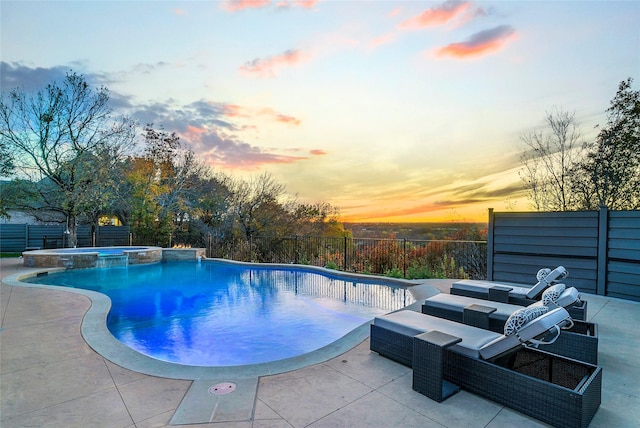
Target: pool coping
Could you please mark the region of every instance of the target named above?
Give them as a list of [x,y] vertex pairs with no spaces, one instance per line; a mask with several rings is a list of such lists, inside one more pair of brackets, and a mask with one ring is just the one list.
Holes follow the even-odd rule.
[[[107,316],[111,307],[111,300],[108,296],[95,291],[51,285],[24,283],[20,279],[66,270],[65,268],[44,268],[26,273],[18,273],[5,278],[1,281],[10,286],[48,289],[78,294],[87,297],[91,304],[84,316],[81,325],[81,333],[84,340],[94,351],[115,364],[127,369],[148,375],[166,378],[188,380],[211,379],[230,377],[237,379],[253,378],[284,373],[327,361],[340,355],[353,348],[369,337],[371,321],[364,323],[337,340],[314,351],[298,356],[266,363],[234,366],[198,366],[178,364],[159,360],[138,352],[116,339],[107,328]],[[278,268],[304,268],[322,273],[342,277],[376,279],[407,286],[414,285],[410,282],[390,278],[348,273],[312,266],[292,264],[273,264],[238,262],[219,259],[207,259],[202,262],[214,261],[226,263]]]

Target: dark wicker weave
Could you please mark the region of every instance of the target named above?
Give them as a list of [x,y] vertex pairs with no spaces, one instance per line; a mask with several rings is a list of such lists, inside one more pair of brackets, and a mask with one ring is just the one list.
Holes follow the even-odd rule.
[[542,349],[547,352],[564,356],[576,360],[585,362],[596,365],[598,362],[598,343],[597,324],[583,321],[574,321],[574,325],[571,329],[563,330],[555,342],[551,344],[542,346]]
[[462,322],[468,325],[470,325],[487,330],[490,329],[490,324],[492,316],[496,309],[491,307],[474,304],[471,304],[463,309],[462,316]]
[[[512,304],[522,306],[528,306],[538,301],[536,300],[511,296],[508,293],[509,288],[502,286],[495,286],[488,289],[488,292],[476,291],[453,288],[450,289],[450,294],[475,298],[485,300]],[[587,301],[582,301],[577,304],[572,305],[565,308],[569,313],[572,319],[577,320],[585,321],[587,316]]]
[[[423,365],[420,370],[414,370],[413,377],[413,389],[430,398],[438,402],[441,402],[458,391],[459,387],[452,383],[444,380],[444,361],[446,348],[462,340],[456,337],[445,334],[438,331],[433,331],[414,336],[413,355],[413,361],[420,361],[427,358],[431,360],[431,364]],[[417,346],[415,341],[421,342]]]
[[[428,341],[417,339],[371,324],[371,350],[414,369],[414,388],[424,393],[438,387],[443,380],[557,427],[587,427],[601,403],[602,368],[585,362],[571,359],[540,350],[520,348],[492,361],[471,358],[446,349],[439,350],[441,359],[434,353],[432,345],[415,351],[412,344],[429,345]],[[431,366],[444,361],[443,379],[431,378],[439,372]]]
[[[454,383],[462,388],[557,427],[570,428],[587,427],[601,403],[602,369],[594,365],[569,359],[542,351],[524,348],[511,353],[497,361],[492,362],[466,357],[451,351],[446,351],[444,375],[444,379]],[[425,361],[414,361],[414,367],[429,363]]]
[[[574,321],[574,325],[571,329],[563,330],[557,340],[552,344],[543,346],[545,351],[597,365],[598,357],[598,341],[596,324],[583,321]],[[507,319],[506,315],[497,314],[485,307],[477,305],[471,305],[462,311],[455,307],[447,308],[430,306],[427,301],[422,306],[422,313],[466,324],[500,333],[504,332],[504,326]]]
[[412,367],[413,347],[413,337],[401,334],[372,324],[370,334],[370,349],[387,358],[409,367]]

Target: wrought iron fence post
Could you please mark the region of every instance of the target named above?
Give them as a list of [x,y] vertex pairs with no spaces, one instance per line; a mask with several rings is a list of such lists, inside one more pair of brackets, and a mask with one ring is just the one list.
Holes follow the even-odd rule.
[[298,264],[298,234],[294,235],[294,260],[295,264]]
[[347,269],[347,237],[345,234],[344,239],[343,252],[344,250],[343,257],[343,271],[346,271]]
[[407,241],[406,238],[403,238],[403,278],[406,278],[407,276],[407,262],[406,264],[407,257],[407,253],[406,249],[407,245]]

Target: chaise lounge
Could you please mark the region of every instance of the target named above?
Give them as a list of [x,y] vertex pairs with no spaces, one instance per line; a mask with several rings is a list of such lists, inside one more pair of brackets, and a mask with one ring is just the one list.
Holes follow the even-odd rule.
[[[523,306],[484,300],[463,296],[442,293],[425,299],[422,305],[422,313],[497,332],[502,332],[506,322],[511,315]],[[554,343],[547,346],[545,350],[549,352],[597,365],[598,348],[597,325],[581,320],[575,320],[572,328],[562,330],[560,335]],[[562,307],[582,306],[578,290],[572,287],[567,288],[564,284],[555,284],[544,291],[540,300],[528,306],[530,308],[544,306],[551,308]],[[584,314],[586,317],[586,305]]]
[[477,394],[557,427],[587,427],[601,403],[602,369],[595,365],[550,353],[530,346],[543,346],[557,338],[562,327],[571,326],[572,320],[564,308],[549,309],[543,308],[523,308],[512,315],[505,325],[505,335],[409,310],[403,310],[375,318],[371,326],[370,349],[385,357],[413,368],[413,389],[437,401],[442,401],[461,388]]
[[[526,306],[533,304],[539,299],[542,292],[548,287],[553,284],[558,280],[566,278],[569,274],[563,266],[559,266],[553,270],[547,268],[539,270],[536,276],[538,282],[531,287],[527,287],[522,284],[476,280],[461,280],[453,283],[449,294],[470,297],[504,303]],[[566,307],[573,319],[586,320],[586,301],[579,304]]]

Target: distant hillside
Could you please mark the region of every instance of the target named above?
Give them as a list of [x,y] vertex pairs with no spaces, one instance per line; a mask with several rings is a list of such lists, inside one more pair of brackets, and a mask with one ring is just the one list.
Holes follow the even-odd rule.
[[[429,222],[425,223],[344,223],[345,229],[351,230],[354,238],[388,238],[393,237],[401,239],[426,240],[434,240],[450,238],[466,231],[485,231],[487,227],[487,223],[456,223],[450,222],[436,223]],[[486,231],[483,238],[486,239]]]

